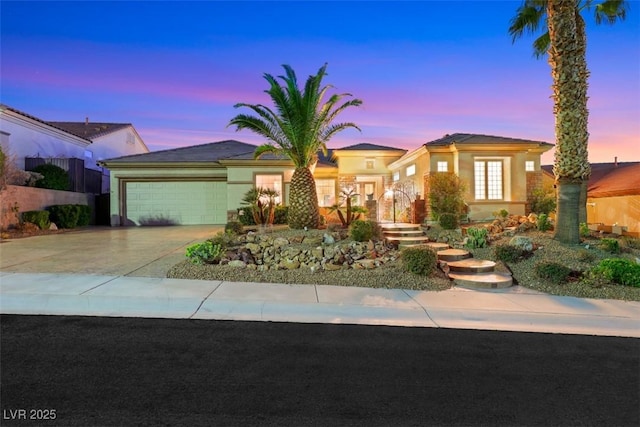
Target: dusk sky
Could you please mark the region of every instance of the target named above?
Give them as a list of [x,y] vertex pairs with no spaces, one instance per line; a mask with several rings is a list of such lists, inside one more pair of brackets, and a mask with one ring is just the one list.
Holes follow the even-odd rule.
[[[551,94],[552,79],[546,58],[536,59],[532,53],[533,36],[526,36],[513,44],[508,33],[509,23],[521,1],[481,1],[335,2],[289,1],[109,2],[1,1],[1,102],[46,121],[84,121],[132,123],[151,151],[231,139],[259,144],[265,141],[248,131],[237,132],[226,125],[233,116],[247,109],[233,109],[235,102],[269,103],[263,73],[282,75],[282,64],[292,65],[301,84],[327,62],[328,74],[324,81],[363,100],[363,106],[348,110],[341,120],[356,122],[363,131],[349,130],[337,135],[329,144],[330,149],[363,142],[414,150],[424,143],[455,132],[476,133],[555,142]],[[640,2],[631,0],[626,20],[612,25],[595,25],[592,12],[586,12],[588,42],[590,162],[640,161]],[[543,155],[543,164],[553,164],[553,152]]]

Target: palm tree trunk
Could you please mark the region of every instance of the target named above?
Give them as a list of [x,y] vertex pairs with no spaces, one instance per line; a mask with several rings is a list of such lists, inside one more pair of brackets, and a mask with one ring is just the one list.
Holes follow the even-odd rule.
[[305,227],[312,229],[317,229],[319,225],[319,212],[318,201],[314,178],[309,168],[305,167],[297,167],[294,171],[291,181],[291,191],[289,199],[288,223],[290,228],[295,229],[301,229]]
[[558,205],[555,232],[555,238],[563,243],[576,244],[580,242],[579,227],[579,208],[581,183],[590,173],[587,145],[588,140],[586,98],[587,84],[584,31],[579,35],[580,26],[577,22],[578,0],[549,0],[547,5],[548,28],[550,37],[549,60],[553,82],[553,91],[556,143],[554,169],[558,191]]
[[588,180],[583,180],[581,184],[580,198],[579,203],[578,220],[579,224],[583,223],[587,223],[587,211],[586,206],[587,200],[588,184]]

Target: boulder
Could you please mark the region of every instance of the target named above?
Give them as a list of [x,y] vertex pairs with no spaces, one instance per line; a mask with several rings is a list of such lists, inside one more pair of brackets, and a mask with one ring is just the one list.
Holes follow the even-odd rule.
[[58,230],[58,228],[56,224],[52,222],[49,226],[49,230]]
[[241,260],[231,260],[233,261],[229,261],[228,265],[232,267],[241,268],[245,268],[246,266],[246,264]]
[[324,233],[323,238],[323,243],[326,244],[334,244],[335,242],[335,238],[331,235],[327,233]]

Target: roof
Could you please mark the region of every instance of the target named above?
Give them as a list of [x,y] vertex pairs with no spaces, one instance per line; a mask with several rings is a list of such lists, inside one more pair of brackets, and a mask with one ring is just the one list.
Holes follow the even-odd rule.
[[364,151],[366,150],[389,151],[399,151],[406,152],[407,150],[402,149],[394,147],[383,146],[374,144],[366,143],[360,143],[354,145],[336,149],[333,151],[346,150],[360,150]]
[[439,139],[434,140],[423,144],[428,147],[439,146],[449,146],[454,144],[458,145],[473,144],[533,144],[553,146],[554,145],[547,142],[497,136],[477,134],[459,133],[452,134],[448,134]]
[[20,115],[29,119],[33,120],[61,131],[74,136],[74,137],[78,137],[89,142],[92,142],[87,136],[83,135],[79,135],[68,130],[55,124],[57,122],[47,122],[41,119],[29,114],[22,111],[9,106],[5,104],[0,104],[0,108],[3,110],[7,110]]
[[192,146],[171,149],[138,154],[109,159],[102,161],[109,163],[164,163],[187,162],[215,162],[228,159],[253,159],[253,154],[256,148],[254,145],[234,140],[221,141]]
[[[592,198],[613,197],[633,195],[640,195],[640,162],[614,162],[612,163],[592,163],[591,168],[592,172],[588,184],[587,196]],[[544,165],[542,168],[546,174],[553,176],[553,165]]]
[[129,123],[100,123],[84,121],[86,122],[58,122],[52,121],[47,123],[53,126],[64,130],[70,133],[83,138],[92,139],[107,134],[129,127],[133,125]]

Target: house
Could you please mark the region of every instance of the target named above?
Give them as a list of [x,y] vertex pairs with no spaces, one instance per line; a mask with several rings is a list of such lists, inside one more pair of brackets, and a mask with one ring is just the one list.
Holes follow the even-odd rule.
[[493,218],[493,212],[504,209],[512,214],[523,215],[527,213],[533,190],[542,185],[541,155],[551,149],[553,145],[546,142],[477,134],[455,133],[426,143],[389,165],[389,169],[394,185],[410,189],[428,199],[428,178],[430,174],[452,172],[456,173],[466,184],[466,193],[464,198],[469,208],[469,220],[481,220]]
[[[604,230],[611,231],[614,225],[634,235],[640,235],[640,162],[619,162],[617,160],[611,163],[591,163],[592,172],[588,182],[587,197],[587,223],[592,224],[598,224],[604,226]],[[552,165],[544,165],[543,169],[546,182],[555,182]]]
[[[473,219],[489,218],[492,212],[504,208],[513,213],[525,213],[529,195],[535,186],[541,184],[540,155],[553,146],[544,142],[467,134],[455,134],[426,144],[412,152],[396,148],[364,143],[331,150],[326,157],[321,154],[313,170],[321,212],[339,201],[341,191],[350,190],[357,194],[354,201],[357,205],[377,206],[376,220],[391,220],[396,203],[407,205],[418,197],[426,196],[425,177],[432,173],[454,171],[467,179],[471,184],[467,198]],[[229,140],[219,142],[108,159],[98,163],[111,170],[111,225],[139,224],[141,219],[161,217],[183,224],[224,224],[235,216],[245,193],[254,186],[267,187],[280,192],[282,204],[287,204],[294,167],[290,160],[269,155],[255,160],[253,156],[256,146],[238,141]]]
[[[37,163],[30,160],[34,158],[45,159],[56,159],[55,163],[69,171],[78,167],[82,174],[85,168],[96,172],[92,175],[103,175],[101,187],[94,192],[109,192],[109,184],[108,171],[97,165],[97,161],[108,158],[141,153],[145,153],[149,151],[142,139],[131,124],[107,123],[90,123],[88,119],[83,122],[59,122],[45,121],[4,104],[0,104],[0,136],[2,144],[14,157],[18,167],[29,171],[32,165]],[[75,190],[84,192],[84,188]]]

